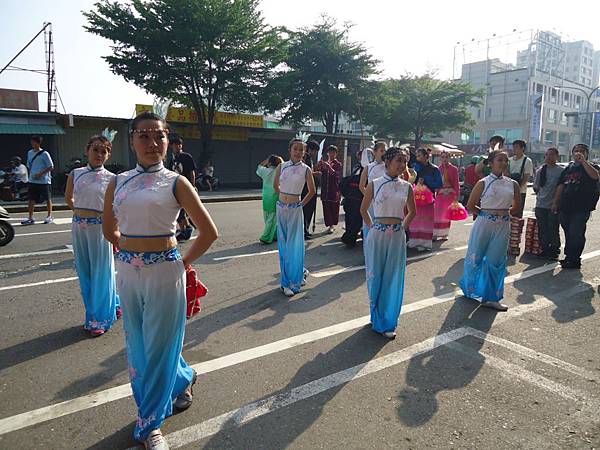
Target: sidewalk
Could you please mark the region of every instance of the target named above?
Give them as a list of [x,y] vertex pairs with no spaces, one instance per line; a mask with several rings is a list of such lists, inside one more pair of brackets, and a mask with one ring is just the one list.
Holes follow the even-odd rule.
[[[205,203],[213,203],[239,201],[262,200],[262,193],[261,189],[222,189],[212,192],[203,191],[199,193],[201,200]],[[27,212],[27,201],[22,201],[8,202],[0,201],[0,206],[2,206],[10,213],[18,213]],[[69,210],[62,196],[53,196],[53,209],[57,211]],[[45,204],[38,204],[35,209],[37,211],[45,210]]]

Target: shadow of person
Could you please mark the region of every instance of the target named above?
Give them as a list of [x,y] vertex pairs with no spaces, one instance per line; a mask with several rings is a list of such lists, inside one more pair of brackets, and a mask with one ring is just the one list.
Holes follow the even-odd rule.
[[74,270],[74,261],[71,254],[71,257],[58,262],[46,263],[45,265],[37,264],[25,267],[21,267],[17,270],[7,271],[2,271],[2,279],[10,279],[30,275],[34,273],[42,279],[46,279],[45,276],[51,277],[56,275],[50,274],[53,272],[68,270]]
[[116,449],[120,449],[138,446],[137,448],[143,449],[143,445],[133,439],[133,434],[135,425],[135,421],[120,429],[111,435],[92,445],[86,448],[86,450],[97,450]]
[[[397,412],[398,416],[403,423],[411,427],[418,427],[423,425],[433,418],[439,409],[438,394],[443,391],[457,389],[468,385],[473,381],[485,363],[485,358],[478,353],[484,342],[470,337],[466,337],[458,340],[468,339],[469,344],[469,356],[464,355],[445,345],[440,346],[429,352],[415,356],[410,360],[406,374],[406,386],[398,395],[400,402]],[[482,308],[478,302],[460,297],[457,297],[436,337],[458,328],[466,326],[477,329],[485,333],[489,331],[496,316],[496,312],[486,308]]]
[[465,259],[461,258],[450,266],[444,275],[437,277],[432,278],[432,282],[435,290],[434,295],[437,295],[454,290],[458,288],[458,281],[462,276],[464,268],[464,260]]
[[[243,423],[254,410],[250,408],[241,410],[220,427],[219,431],[205,444],[203,448],[218,449],[242,448],[263,449],[287,448],[321,416],[325,407],[363,367],[370,360],[390,341],[374,333],[368,327],[363,327],[326,353],[320,353],[313,359],[302,366],[284,388],[258,401],[270,406],[271,410],[266,414]],[[341,371],[346,371],[343,377],[346,381],[337,384],[334,380],[330,389],[320,387],[328,383],[321,378],[328,376],[333,379]],[[300,394],[294,389],[311,382],[317,383],[319,392],[311,395],[310,388],[301,389],[304,394]],[[288,399],[294,406],[281,407]],[[303,397],[302,401],[296,401],[299,395]]]
[[[538,280],[529,278],[523,279],[516,279],[513,283],[514,288],[520,292],[516,297],[516,301],[521,304],[526,304],[533,303],[535,299],[534,295],[540,293],[547,285],[546,283],[542,283]],[[521,259],[522,262],[526,261],[528,265],[524,268],[523,272],[525,272],[542,267],[546,265],[551,265],[555,267],[559,267],[558,263],[550,261],[546,261],[539,259],[535,259],[530,256],[528,256]]]
[[596,311],[592,303],[595,293],[593,285],[583,281],[583,274],[578,270],[561,270],[553,278],[559,286],[570,286],[581,285],[583,290],[568,299],[561,295],[556,289],[548,289],[545,293],[545,297],[554,303],[556,307],[552,312],[552,317],[559,323],[567,323],[593,315]]
[[58,331],[24,342],[0,350],[0,371],[34,359],[77,343],[85,339],[89,339],[89,335],[78,325],[70,328]]

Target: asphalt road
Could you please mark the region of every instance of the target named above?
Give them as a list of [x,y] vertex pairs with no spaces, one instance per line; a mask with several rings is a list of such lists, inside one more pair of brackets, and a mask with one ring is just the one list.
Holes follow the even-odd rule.
[[[303,292],[289,300],[278,291],[278,260],[275,247],[258,244],[263,217],[258,201],[208,205],[222,236],[195,266],[210,292],[203,302],[203,313],[187,323],[184,355],[200,374],[191,409],[166,420],[163,430],[173,448],[248,449],[306,448],[489,448],[600,449],[600,322],[599,318],[600,230],[598,213],[590,221],[582,270],[567,271],[525,255],[510,263],[505,295],[510,312],[497,314],[463,298],[456,292],[471,222],[453,224],[449,241],[435,244],[433,253],[409,253],[404,306],[396,340],[390,342],[367,329],[369,311],[361,246],[349,250],[339,243],[340,232],[326,236],[322,221],[317,222],[317,237],[308,242],[306,264],[312,274]],[[136,412],[128,387],[122,323],[100,338],[90,339],[81,329],[83,311],[70,248],[69,213],[60,211],[56,225],[17,226],[17,236],[9,246],[0,248],[0,449],[123,449],[136,446],[132,433]],[[532,210],[534,198],[529,196],[526,210]]]

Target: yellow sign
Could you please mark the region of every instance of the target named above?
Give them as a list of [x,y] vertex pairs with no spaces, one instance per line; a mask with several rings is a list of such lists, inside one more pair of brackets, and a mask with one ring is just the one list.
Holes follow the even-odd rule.
[[[227,128],[222,128],[214,127],[212,133],[213,140],[236,141],[248,141],[248,130],[239,128],[235,129]],[[201,135],[200,130],[196,127],[184,125],[175,125],[172,130],[185,139],[200,139]]]
[[[214,125],[221,126],[227,126],[251,128],[264,128],[263,115],[242,114],[217,111],[215,115]],[[168,122],[197,124],[198,120],[196,112],[192,109],[188,108],[174,107],[170,107],[166,119]],[[152,106],[148,105],[136,104],[136,114],[146,111],[152,111]]]

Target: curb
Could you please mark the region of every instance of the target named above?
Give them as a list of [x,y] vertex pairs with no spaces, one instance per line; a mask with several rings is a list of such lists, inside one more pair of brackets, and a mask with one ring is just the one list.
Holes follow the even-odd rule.
[[[204,204],[213,203],[240,202],[238,201],[251,201],[262,200],[262,195],[256,195],[252,196],[247,196],[229,197],[201,198],[201,200]],[[6,209],[8,213],[17,213],[28,212],[28,205],[1,205]],[[65,211],[71,209],[64,203],[53,204],[53,211]],[[36,205],[34,211],[38,212],[46,210],[44,206],[40,206]]]

